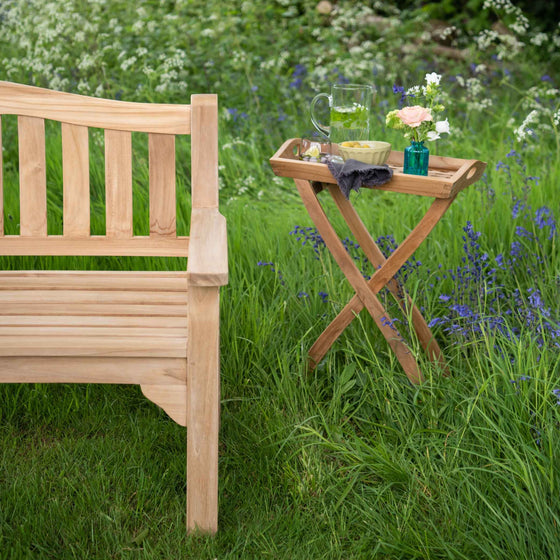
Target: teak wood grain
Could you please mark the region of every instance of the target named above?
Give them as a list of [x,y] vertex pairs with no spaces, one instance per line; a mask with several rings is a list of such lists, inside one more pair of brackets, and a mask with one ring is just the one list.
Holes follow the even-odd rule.
[[[146,397],[164,409],[171,418],[187,428],[187,530],[213,533],[217,530],[218,510],[219,338],[219,288],[228,282],[227,237],[225,220],[218,210],[218,122],[217,95],[193,94],[190,105],[163,105],[98,99],[0,81],[0,113],[18,116],[20,204],[20,235],[4,235],[4,224],[0,217],[0,255],[59,255],[188,257],[186,271],[78,271],[0,270],[0,383],[138,383]],[[47,213],[45,119],[60,122],[62,143],[63,235],[47,235]],[[105,235],[90,234],[89,131],[91,127],[104,129],[106,224]],[[149,152],[149,236],[134,236],[132,132],[147,133]],[[190,236],[177,236],[176,159],[176,134],[191,134],[191,183]],[[3,188],[2,138],[0,134],[0,195]],[[0,216],[4,213],[0,196]]]
[[95,98],[69,93],[54,91],[42,88],[0,81],[0,114],[23,115],[83,126],[105,129],[168,134],[191,134],[191,113],[192,105],[177,105],[128,102]]
[[4,236],[4,214],[3,191],[3,159],[2,128],[2,122],[0,116],[0,236]]
[[126,131],[105,130],[105,162],[106,184],[106,231],[107,237],[122,238],[131,238],[133,234],[133,202],[132,179],[132,144],[131,133]]
[[149,166],[150,236],[176,236],[176,217],[175,164],[175,139],[174,135],[149,134]]
[[24,237],[45,237],[47,233],[46,186],[45,126],[42,118],[19,116],[18,121],[19,163],[20,185],[20,234]]

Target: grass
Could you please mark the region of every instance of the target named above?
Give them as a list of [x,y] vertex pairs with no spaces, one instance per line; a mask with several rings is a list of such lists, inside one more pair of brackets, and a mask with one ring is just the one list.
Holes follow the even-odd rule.
[[[198,11],[177,1],[172,9],[141,1],[142,14],[124,3],[113,2],[118,23],[129,22],[116,41],[128,57],[141,39],[171,48],[188,39],[191,57],[176,80],[189,79],[195,92],[215,88],[221,97],[221,208],[228,221],[231,283],[222,290],[222,402],[220,452],[220,530],[214,538],[185,535],[185,433],[133,386],[0,385],[0,556],[7,559],[34,558],[353,559],[546,559],[560,557],[560,510],[557,499],[560,473],[559,400],[558,304],[558,236],[535,221],[535,211],[546,205],[558,219],[560,164],[548,156],[555,151],[556,137],[543,135],[537,145],[515,143],[507,121],[524,117],[511,91],[499,89],[489,71],[486,95],[494,99],[495,110],[478,114],[455,89],[450,120],[460,130],[433,148],[434,153],[483,159],[489,163],[485,178],[461,194],[413,258],[421,262],[406,280],[407,289],[428,320],[449,318],[433,328],[450,366],[448,377],[417,353],[426,382],[412,387],[367,313],[359,315],[312,374],[304,369],[309,346],[353,294],[330,255],[290,236],[295,226],[312,227],[291,180],[274,178],[267,161],[283,139],[300,134],[309,95],[328,86],[315,81],[321,66],[331,72],[351,36],[363,40],[372,29],[340,27],[341,15],[320,24],[324,33],[315,44],[299,30],[319,25],[314,6],[280,20],[281,4],[266,3],[266,17],[255,8],[230,4],[224,14],[211,1]],[[181,87],[156,90],[164,81],[158,66],[148,78],[149,92],[136,88],[146,75],[134,66],[125,72],[107,37],[99,36],[99,53],[109,53],[98,66],[60,70],[60,79],[102,83],[105,94],[130,99],[182,102]],[[362,191],[351,199],[375,237],[391,235],[401,242],[429,204],[424,198]],[[2,268],[183,268],[185,262],[171,259],[42,259],[2,257]],[[3,116],[6,233],[18,233],[15,121]],[[92,131],[92,228],[104,232],[104,203],[102,145]],[[146,233],[146,148],[142,138],[135,137],[135,232]],[[48,153],[49,233],[59,233],[62,227],[59,152]],[[188,204],[188,144],[180,144],[178,198],[181,217]],[[289,90],[294,51],[307,66],[306,90]],[[407,76],[421,75],[428,63],[451,71],[449,60],[426,62],[406,55]],[[396,30],[377,38],[390,64],[399,53]],[[394,63],[388,65],[386,84],[378,79],[378,102],[396,103],[390,91]],[[224,39],[203,36],[202,22],[213,12]],[[164,18],[173,11],[194,16],[190,35],[178,32],[181,20]],[[525,79],[556,68],[542,67],[509,66]],[[91,4],[90,25],[105,24],[110,14]],[[403,14],[403,30],[411,38],[418,32],[416,16]],[[261,67],[270,38],[276,40],[275,65]],[[365,71],[349,54],[348,73],[364,80]],[[217,63],[194,73],[207,48]],[[451,309],[459,302],[478,314],[475,320]],[[6,52],[15,56],[22,47],[4,38]],[[9,63],[0,75],[28,83],[28,73],[7,76]],[[50,76],[35,65],[31,74],[37,82]],[[63,30],[79,24],[59,13]],[[247,109],[248,117],[234,117],[226,108]],[[404,141],[390,131],[386,134],[400,150]],[[409,337],[407,319],[400,316],[402,335]],[[338,218],[335,223],[341,237],[349,235]],[[333,49],[312,67],[325,45]],[[81,46],[93,48],[87,29]],[[276,20],[262,36],[254,30]],[[519,200],[524,205],[515,218],[511,211]],[[189,225],[184,218],[177,226],[186,234]],[[66,12],[79,8],[69,0]],[[56,126],[47,130],[56,139]]]
[[[356,320],[313,374],[304,373],[306,349],[350,293],[326,258],[323,267],[288,234],[288,223],[305,219],[301,207],[287,205],[271,214],[267,203],[253,203],[247,220],[248,205],[239,201],[225,207],[231,238],[231,282],[222,295],[222,405],[220,467],[220,533],[213,539],[184,536],[185,432],[144,398],[136,387],[23,385],[0,387],[2,423],[1,545],[13,558],[132,557],[243,558],[504,558],[519,555],[529,558],[555,557],[558,545],[558,511],[556,503],[560,449],[557,436],[558,412],[549,396],[560,370],[557,352],[538,349],[528,336],[514,348],[505,340],[488,338],[467,345],[445,344],[453,375],[446,378],[428,364],[422,364],[428,380],[421,387],[412,387],[365,315]],[[282,286],[277,273],[256,264],[260,258],[274,260],[286,283]],[[329,290],[330,303],[323,303],[316,292],[319,285]],[[299,286],[310,292],[309,300],[296,297]],[[494,350],[493,342],[507,346],[504,356]],[[531,374],[531,380],[511,384],[520,375]]]

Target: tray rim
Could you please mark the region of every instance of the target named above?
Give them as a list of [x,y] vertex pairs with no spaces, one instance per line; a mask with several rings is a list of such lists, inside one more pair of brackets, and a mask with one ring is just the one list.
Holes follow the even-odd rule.
[[[428,173],[450,173],[449,177],[433,175],[423,176],[405,174],[397,168],[402,166],[404,153],[399,151],[391,151],[388,160],[388,165],[394,170],[393,178],[386,184],[376,187],[367,187],[373,190],[382,190],[442,198],[448,198],[456,195],[457,193],[480,179],[486,168],[487,164],[479,160],[430,155],[430,163]],[[330,172],[326,164],[302,161],[295,158],[293,150],[301,142],[301,138],[292,138],[285,141],[269,160],[271,166],[274,173],[279,176],[336,184],[336,181]]]

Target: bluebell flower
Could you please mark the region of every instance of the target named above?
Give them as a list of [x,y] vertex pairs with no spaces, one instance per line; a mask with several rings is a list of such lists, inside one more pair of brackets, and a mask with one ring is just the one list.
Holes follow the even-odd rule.
[[524,210],[526,206],[525,205],[521,200],[516,200],[512,208],[512,218],[517,218],[522,210]]
[[510,250],[510,255],[515,258],[522,256],[522,247],[519,241],[514,241],[511,243]]
[[325,246],[324,241],[321,236],[318,232],[316,228],[312,227],[303,227],[296,225],[293,230],[288,234],[295,235],[297,241],[301,241],[302,245],[306,245],[309,242],[311,245],[316,256],[315,258],[318,259],[321,251]]
[[292,75],[294,77],[299,77],[307,75],[307,71],[306,66],[298,63],[294,68]]
[[281,271],[277,271],[273,262],[267,261],[258,261],[256,266],[269,266],[272,272],[274,272],[277,274],[280,284],[284,286],[285,284]]
[[451,306],[450,305],[450,309],[456,312],[459,317],[462,317],[467,318],[472,316],[473,312],[468,305],[462,304],[456,304]]
[[387,326],[391,328],[393,330],[398,332],[395,326],[396,323],[400,322],[399,319],[393,318],[395,319],[390,319],[386,316],[382,316],[380,321],[383,326]]
[[530,239],[534,239],[534,235],[530,232],[525,228],[521,226],[516,226],[515,231],[516,235]]
[[551,209],[545,206],[543,206],[536,211],[535,214],[534,222],[540,230],[545,228],[543,227],[550,227],[548,239],[552,239],[556,232],[557,226],[555,218],[553,213]]
[[328,300],[328,293],[321,291],[320,291],[318,295],[321,297],[323,303],[326,303]]
[[537,289],[529,288],[528,290],[529,294],[528,299],[531,305],[536,308],[542,308],[544,303],[541,296],[540,291]]
[[233,117],[234,122],[238,120],[238,118],[240,118],[244,119],[248,118],[248,114],[245,112],[241,112],[236,108],[227,108],[227,111],[231,117]]

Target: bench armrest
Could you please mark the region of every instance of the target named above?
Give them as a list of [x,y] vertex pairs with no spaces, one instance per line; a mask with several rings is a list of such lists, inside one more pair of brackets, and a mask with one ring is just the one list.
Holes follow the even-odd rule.
[[187,277],[190,284],[194,286],[219,286],[228,284],[228,257],[226,220],[219,212],[217,208],[192,208],[189,242],[189,254],[187,266]]

